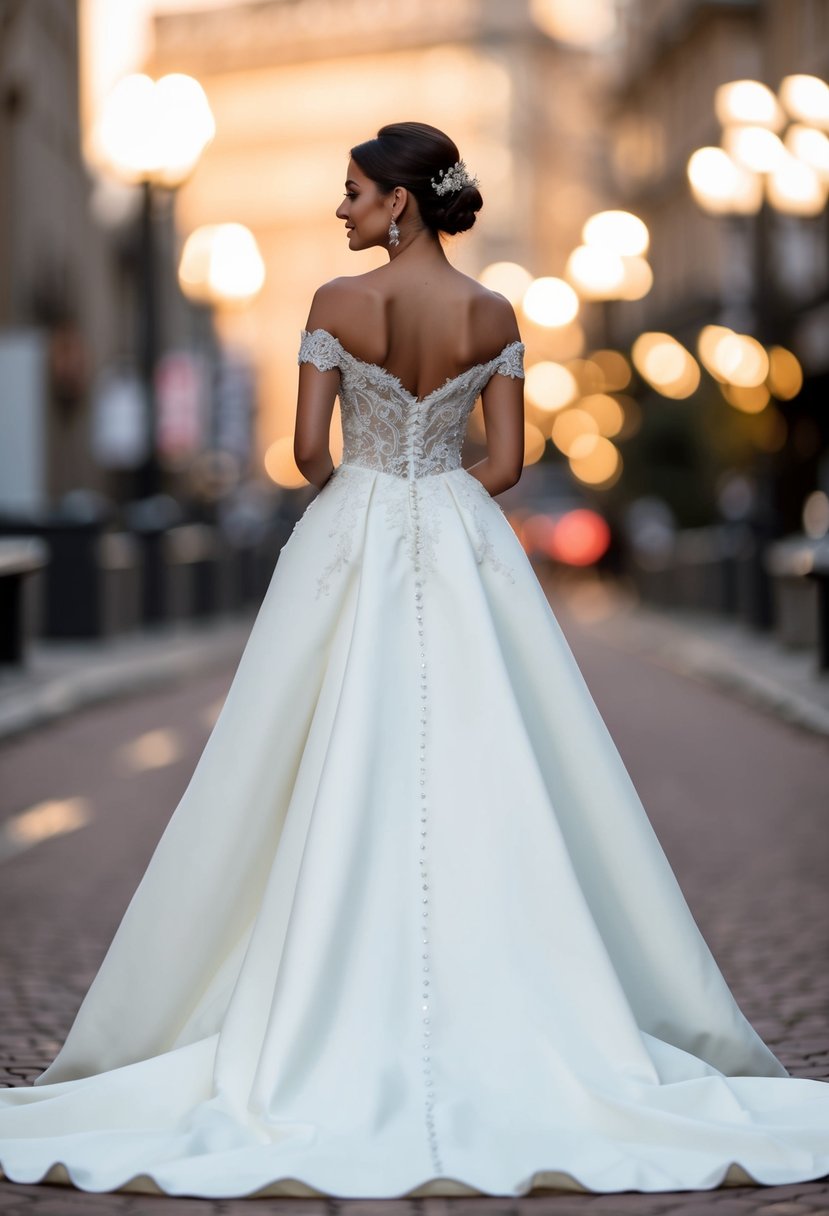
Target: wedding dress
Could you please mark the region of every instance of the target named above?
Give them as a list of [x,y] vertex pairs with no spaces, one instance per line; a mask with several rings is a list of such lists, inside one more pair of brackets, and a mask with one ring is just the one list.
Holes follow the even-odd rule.
[[829,1084],[791,1077],[742,1015],[703,939],[526,555],[498,504],[459,461],[468,414],[491,375],[524,376],[519,341],[418,400],[389,370],[354,357],[327,331],[302,333],[299,360],[339,371],[344,459],[300,519],[282,551],[215,727],[57,1057],[32,1085],[0,1091],[0,1164],[13,1182],[68,1181],[88,1191],[126,1189],[205,1197],[275,1194],[383,1197],[465,1194],[519,1195],[541,1186],[609,1192],[705,1189],[732,1182],[790,1183],[829,1175]]

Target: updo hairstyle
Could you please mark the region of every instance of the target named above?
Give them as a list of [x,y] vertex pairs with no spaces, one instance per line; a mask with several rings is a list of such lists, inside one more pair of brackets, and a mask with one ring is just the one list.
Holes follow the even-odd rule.
[[435,233],[458,234],[471,228],[484,202],[477,186],[467,185],[456,191],[439,195],[431,184],[431,179],[439,180],[440,170],[447,171],[461,159],[457,146],[445,133],[430,125],[417,122],[400,122],[382,126],[374,138],[351,148],[351,156],[367,176],[376,183],[382,193],[388,193],[396,186],[403,186],[415,196],[424,225]]

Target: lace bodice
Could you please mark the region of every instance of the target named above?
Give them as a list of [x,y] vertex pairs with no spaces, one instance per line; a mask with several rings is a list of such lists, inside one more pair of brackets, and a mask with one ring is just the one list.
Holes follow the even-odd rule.
[[343,447],[342,464],[358,465],[406,478],[418,478],[458,468],[468,419],[476,399],[494,373],[523,378],[523,342],[510,343],[495,357],[450,378],[423,398],[415,398],[387,368],[353,357],[332,334],[322,328],[310,332],[302,330],[298,362],[309,362],[323,371],[339,368]]

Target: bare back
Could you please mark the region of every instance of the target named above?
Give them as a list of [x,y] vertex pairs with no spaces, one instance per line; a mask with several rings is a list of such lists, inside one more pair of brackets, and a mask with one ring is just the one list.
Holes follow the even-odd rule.
[[412,395],[422,399],[446,381],[473,366],[488,361],[520,336],[512,307],[504,297],[485,288],[443,260],[406,266],[395,262],[362,275],[332,280],[317,292],[308,327],[321,326],[333,333],[354,357],[387,368]]

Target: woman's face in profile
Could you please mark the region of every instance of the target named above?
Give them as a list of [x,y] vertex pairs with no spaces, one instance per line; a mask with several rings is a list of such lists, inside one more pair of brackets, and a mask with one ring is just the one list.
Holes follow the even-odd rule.
[[335,215],[345,222],[350,250],[364,249],[379,245],[388,246],[388,230],[391,218],[391,201],[394,195],[382,195],[373,179],[367,177],[352,158],[346,170],[345,195]]

